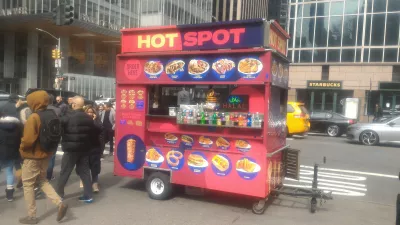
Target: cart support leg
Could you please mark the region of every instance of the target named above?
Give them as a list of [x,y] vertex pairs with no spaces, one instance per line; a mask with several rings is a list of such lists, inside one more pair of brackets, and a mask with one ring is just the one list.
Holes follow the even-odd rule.
[[314,167],[314,172],[312,186],[313,189],[317,189],[318,187],[318,164],[315,164]]

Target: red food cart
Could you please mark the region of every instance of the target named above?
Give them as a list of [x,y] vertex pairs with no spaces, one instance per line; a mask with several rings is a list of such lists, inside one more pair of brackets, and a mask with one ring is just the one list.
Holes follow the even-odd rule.
[[288,88],[289,61],[286,57],[286,43],[289,36],[275,21],[254,20],[204,24],[128,29],[122,30],[122,53],[117,57],[116,120],[116,149],[114,171],[115,175],[146,179],[146,187],[150,197],[154,199],[165,199],[169,197],[174,184],[196,187],[255,197],[257,201],[252,210],[256,212],[263,212],[265,201],[273,189],[281,185],[287,169],[285,164],[286,134],[286,108]]

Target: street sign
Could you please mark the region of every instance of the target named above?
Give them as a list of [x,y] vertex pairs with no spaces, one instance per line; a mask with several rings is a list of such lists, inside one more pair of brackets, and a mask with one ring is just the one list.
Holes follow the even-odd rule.
[[61,68],[61,59],[55,59],[55,68]]

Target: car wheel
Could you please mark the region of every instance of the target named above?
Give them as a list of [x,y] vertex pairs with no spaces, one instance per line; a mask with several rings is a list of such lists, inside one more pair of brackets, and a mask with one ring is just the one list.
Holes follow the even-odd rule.
[[153,172],[149,177],[146,184],[146,188],[150,198],[157,200],[165,200],[169,198],[171,196],[172,192],[172,184],[170,183],[169,176],[163,173],[159,172]]
[[327,132],[328,136],[333,137],[338,137],[340,133],[340,128],[336,125],[329,125],[326,131],[326,134]]
[[368,131],[363,131],[360,135],[360,142],[365,145],[371,146],[376,145],[379,143],[379,137],[377,133],[376,132],[367,130]]

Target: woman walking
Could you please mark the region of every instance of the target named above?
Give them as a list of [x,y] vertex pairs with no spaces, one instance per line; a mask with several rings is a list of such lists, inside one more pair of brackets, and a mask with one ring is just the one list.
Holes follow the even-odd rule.
[[19,158],[19,148],[21,140],[22,132],[22,126],[20,122],[17,118],[9,116],[5,116],[5,114],[0,113],[0,169],[5,167],[6,173],[6,197],[9,202],[13,201],[14,187],[14,174],[13,170],[14,164]]
[[[98,177],[99,173],[100,175],[101,167],[101,155],[102,153],[101,148],[104,136],[103,131],[103,126],[99,116],[98,116],[96,111],[94,107],[90,106],[88,106],[85,110],[86,113],[93,118],[95,125],[101,129],[102,131],[99,135],[93,134],[91,143],[92,143],[89,159],[89,164],[91,172],[92,180],[92,186],[94,194],[99,192]],[[83,187],[82,181],[81,183],[80,187]]]

